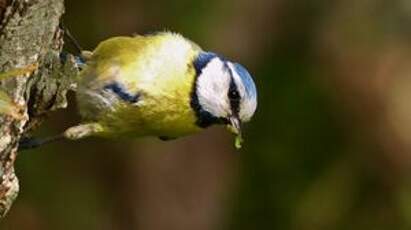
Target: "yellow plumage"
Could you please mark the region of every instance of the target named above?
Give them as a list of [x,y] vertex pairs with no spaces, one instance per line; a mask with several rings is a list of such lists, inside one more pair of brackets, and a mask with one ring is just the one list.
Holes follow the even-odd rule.
[[[100,43],[94,52],[80,76],[77,93],[80,113],[89,122],[95,122],[98,131],[97,135],[104,136],[165,136],[171,138],[190,134],[201,129],[195,124],[196,120],[195,114],[190,106],[190,100],[195,78],[195,70],[191,63],[201,50],[197,45],[179,35],[171,33],[161,33],[156,35],[129,37],[115,37]],[[104,96],[101,92],[104,87],[113,83],[119,84],[128,94],[138,95],[138,99],[134,104],[108,95]]]
[[[60,138],[65,138],[75,140],[89,136],[120,137],[156,136],[162,139],[171,139],[191,134],[213,125],[225,125],[229,131],[237,136],[235,147],[240,147],[242,142],[241,131],[241,123],[249,121],[255,112],[257,105],[257,90],[251,76],[244,66],[226,59],[216,53],[203,51],[199,46],[179,34],[164,32],[146,36],[124,37],[115,37],[101,42],[93,52],[84,52],[82,56],[87,61],[78,63],[82,70],[78,78],[76,95],[79,111],[82,116],[82,123],[69,128],[61,135],[43,140],[30,141],[22,145],[26,148],[32,148]],[[0,114],[7,107],[0,104]],[[0,103],[3,97],[0,93]]]

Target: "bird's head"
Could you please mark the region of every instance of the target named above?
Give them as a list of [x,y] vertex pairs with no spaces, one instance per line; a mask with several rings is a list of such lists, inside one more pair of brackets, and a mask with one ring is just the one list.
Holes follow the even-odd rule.
[[241,136],[241,124],[250,120],[256,110],[257,104],[257,94],[255,84],[247,70],[242,65],[224,59],[216,54],[208,52],[202,52],[194,59],[194,66],[196,73],[196,79],[192,95],[191,105],[196,113],[198,120],[197,124],[204,128],[214,124],[226,124],[231,132]]

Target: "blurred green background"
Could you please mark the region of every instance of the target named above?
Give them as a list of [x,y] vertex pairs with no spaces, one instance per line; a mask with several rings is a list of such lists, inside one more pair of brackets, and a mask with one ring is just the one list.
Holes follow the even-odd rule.
[[[155,230],[159,229],[228,230],[255,229],[310,230],[347,229],[411,229],[411,3],[407,0],[337,0],[333,1],[261,0],[178,0],[173,1],[157,0],[66,0],[65,23],[84,48],[91,50],[102,40],[112,36],[167,30],[179,32],[201,45],[204,49],[218,52],[245,65],[254,76],[259,92],[259,106],[254,118],[246,128],[244,148],[239,152],[233,148],[233,138],[221,128],[212,128],[200,134],[169,142],[162,142],[156,139],[122,140],[89,139],[77,142],[57,143],[19,154],[16,168],[21,184],[21,193],[5,221],[0,224],[0,229],[12,230],[129,229]],[[36,135],[43,136],[55,134],[79,121],[73,97],[70,109],[54,113]]]

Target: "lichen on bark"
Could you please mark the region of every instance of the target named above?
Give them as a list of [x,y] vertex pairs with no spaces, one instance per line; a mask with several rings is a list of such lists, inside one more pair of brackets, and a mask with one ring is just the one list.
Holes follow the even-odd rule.
[[22,106],[25,114],[21,120],[0,114],[0,217],[4,217],[10,208],[18,193],[19,189],[18,179],[15,174],[14,163],[16,159],[19,140],[29,131],[40,124],[43,117],[49,112],[59,108],[64,108],[67,104],[65,93],[72,87],[77,70],[75,66],[74,59],[69,56],[66,62],[62,63],[59,57],[63,44],[63,32],[59,26],[64,9],[64,0],[0,0],[0,73],[34,64],[40,66],[33,74],[0,81],[0,90],[4,91],[12,98],[14,102]]

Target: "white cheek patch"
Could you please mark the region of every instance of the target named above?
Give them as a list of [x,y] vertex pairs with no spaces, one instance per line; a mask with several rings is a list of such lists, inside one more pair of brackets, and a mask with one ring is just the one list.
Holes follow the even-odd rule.
[[224,63],[217,57],[209,62],[205,68],[203,68],[201,73],[197,81],[197,91],[199,102],[203,109],[209,112],[213,115],[217,117],[225,117],[231,113],[230,108],[230,103],[227,96],[228,91],[230,82],[230,75],[228,71],[224,70]]
[[232,73],[234,81],[237,87],[237,89],[241,97],[240,107],[239,112],[239,116],[241,121],[246,122],[250,120],[253,115],[255,111],[257,106],[257,102],[255,97],[250,97],[247,93],[244,83],[236,70],[234,66],[231,62],[228,62],[228,65]]

